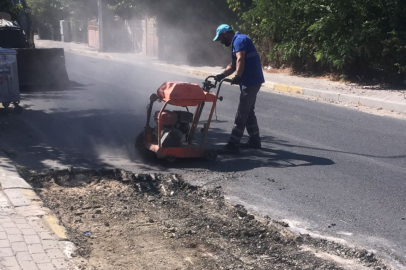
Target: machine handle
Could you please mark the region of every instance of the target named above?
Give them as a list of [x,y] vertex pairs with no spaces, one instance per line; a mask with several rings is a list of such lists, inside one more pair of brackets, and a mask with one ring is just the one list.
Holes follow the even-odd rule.
[[[225,78],[220,81],[217,93],[217,96],[219,96],[220,89],[223,82],[227,82],[231,83],[232,81],[232,80],[228,78]],[[239,85],[240,89],[240,91],[242,91],[242,87],[240,83]]]
[[[211,75],[207,77],[203,83],[203,90],[208,92],[209,91],[211,90],[209,89],[216,88],[217,84],[216,76],[212,75]],[[213,82],[208,79],[212,79],[210,78],[214,79],[214,85]]]

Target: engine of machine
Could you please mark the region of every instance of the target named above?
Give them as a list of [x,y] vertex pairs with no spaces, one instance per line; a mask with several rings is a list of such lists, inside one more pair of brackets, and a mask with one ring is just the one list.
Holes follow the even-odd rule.
[[[162,141],[162,147],[178,147],[182,146],[182,142],[185,141],[186,137],[190,130],[190,125],[193,121],[193,113],[186,111],[170,111],[166,110],[162,112],[161,119],[162,131],[161,129]],[[158,127],[156,126],[153,133],[153,141],[157,141]],[[158,124],[159,111],[155,111],[155,122]]]

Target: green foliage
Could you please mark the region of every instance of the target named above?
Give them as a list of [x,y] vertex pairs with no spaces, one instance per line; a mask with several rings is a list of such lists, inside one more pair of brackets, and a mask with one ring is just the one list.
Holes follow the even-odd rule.
[[[117,16],[126,19],[147,15],[156,17],[161,41],[176,48],[196,48],[190,50],[195,55],[199,53],[204,57],[208,50],[212,50],[213,46],[211,40],[215,29],[219,23],[227,23],[240,31],[249,35],[255,42],[264,64],[272,64],[276,66],[289,65],[297,72],[327,72],[375,78],[393,82],[406,80],[406,0],[232,0],[104,0]],[[35,16],[46,22],[70,16],[81,18],[91,18],[97,15],[97,0],[27,0]]]
[[67,14],[64,8],[62,1],[58,0],[27,0],[27,4],[31,9],[32,14],[34,17],[35,21],[43,23],[53,23],[57,21],[65,18]]
[[18,20],[18,16],[23,7],[21,4],[13,5],[11,1],[9,0],[3,0],[1,1],[0,2],[0,11],[5,12],[11,15],[12,20]]
[[[115,14],[124,19],[146,15],[156,18],[158,34],[161,46],[165,47],[163,49],[165,57],[172,58],[167,60],[177,60],[182,59],[189,62],[198,62],[202,60],[200,63],[210,60],[214,63],[215,61],[219,60],[221,56],[225,56],[230,60],[229,54],[224,52],[219,44],[212,41],[215,34],[215,30],[219,24],[224,23],[232,24],[237,19],[237,15],[228,8],[228,4],[226,0],[123,0],[108,0],[109,8],[114,10]],[[227,61],[217,61],[220,62],[224,63]],[[214,51],[220,51],[219,53]]]
[[71,17],[82,20],[96,18],[98,13],[98,7],[97,0],[60,0],[62,4],[64,11]]
[[[244,28],[251,35],[267,56],[266,60],[277,66],[287,64],[293,67],[296,71],[305,72],[338,72],[366,77],[383,78],[388,81],[405,80],[406,62],[406,0],[342,0],[338,1],[330,0],[253,0],[251,6],[241,12]],[[247,1],[228,0],[231,8],[238,10]]]
[[89,19],[93,18],[97,16],[97,0],[85,0],[87,1],[79,0],[27,0],[27,5],[31,8],[33,16],[35,17],[37,21],[49,23],[65,19],[69,17],[73,17],[79,19]]
[[151,7],[154,3],[156,1],[148,0],[107,0],[108,6],[110,9],[114,10],[117,15],[124,19],[130,19],[135,16],[139,16],[145,14],[147,14]]

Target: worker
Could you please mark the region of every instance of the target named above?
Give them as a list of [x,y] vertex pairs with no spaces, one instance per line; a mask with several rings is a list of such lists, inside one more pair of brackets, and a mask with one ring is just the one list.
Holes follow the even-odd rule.
[[[213,41],[219,41],[227,47],[232,46],[232,61],[221,74],[216,75],[216,81],[220,81],[235,72],[235,76],[232,79],[231,84],[236,84],[241,86],[240,100],[237,111],[234,124],[229,141],[223,148],[218,150],[218,154],[238,154],[241,148],[261,149],[261,142],[257,120],[255,113],[255,106],[257,95],[264,80],[260,59],[257,51],[251,39],[245,35],[234,31],[228,24],[222,24],[217,28],[216,35]],[[246,128],[249,136],[248,142],[244,143],[240,142]]]

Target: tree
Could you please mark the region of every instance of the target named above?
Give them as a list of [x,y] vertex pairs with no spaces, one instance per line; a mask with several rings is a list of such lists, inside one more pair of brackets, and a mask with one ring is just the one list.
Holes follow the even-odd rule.
[[97,18],[98,6],[97,0],[60,0],[62,4],[64,10],[68,16],[77,19],[83,20]]
[[[276,0],[253,0],[251,7],[240,15],[244,25],[260,44],[268,44],[268,48],[262,47],[262,52],[267,50],[267,60],[277,66],[284,64],[292,66],[295,71],[304,72],[333,72],[361,77],[379,78],[383,81],[401,81],[405,79],[406,63],[406,2],[402,0],[344,0],[340,1],[328,0],[290,0],[286,1]],[[236,0],[227,0],[236,7],[243,2]]]
[[3,12],[7,13],[11,15],[11,18],[14,22],[14,20],[18,20],[19,13],[20,13],[23,7],[21,4],[18,4],[14,5],[11,0],[3,0],[1,1],[0,2],[0,11]]
[[122,18],[127,19],[139,16],[152,16],[156,18],[160,43],[163,47],[164,55],[172,60],[180,60],[198,62],[216,63],[219,64],[225,62],[224,52],[219,45],[212,41],[215,34],[215,30],[219,24],[224,23],[232,24],[237,19],[236,14],[231,11],[226,0],[174,0],[170,1],[164,0],[107,0],[110,8],[114,10],[116,14]]

